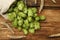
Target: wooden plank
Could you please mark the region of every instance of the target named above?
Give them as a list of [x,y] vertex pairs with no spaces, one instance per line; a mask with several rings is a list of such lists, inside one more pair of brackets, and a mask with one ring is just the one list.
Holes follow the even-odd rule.
[[[43,6],[52,7],[60,7],[60,0],[56,0],[56,4],[55,4],[50,0],[45,0],[45,5]],[[30,6],[40,6],[40,2],[41,4],[40,0],[37,0],[37,4],[34,4],[34,0],[27,0],[27,5]]]
[[[22,40],[60,40],[60,38],[48,38],[48,35],[56,33],[60,33],[60,9],[45,9],[42,11],[43,12],[39,14],[44,15],[46,16],[46,20],[41,22],[41,29],[40,30],[36,30],[35,34],[28,34],[26,38],[21,39]],[[22,33],[17,31],[16,29],[14,30],[17,35],[22,35]],[[6,20],[1,17],[0,18],[0,22]],[[3,38],[2,36],[2,39],[0,35],[0,37],[2,40]],[[0,33],[1,35],[1,31]],[[1,25],[0,24],[0,26],[1,26]],[[20,39],[19,39],[19,40],[20,40]]]
[[[46,20],[41,22],[41,30],[37,30],[35,34],[31,34],[26,37],[28,38],[25,38],[25,40],[60,40],[60,37],[56,38],[48,38],[48,35],[58,33],[60,33],[60,9],[56,10],[57,9],[44,9],[41,14],[41,15],[45,15],[46,16]],[[23,39],[23,40],[24,40],[24,39]]]

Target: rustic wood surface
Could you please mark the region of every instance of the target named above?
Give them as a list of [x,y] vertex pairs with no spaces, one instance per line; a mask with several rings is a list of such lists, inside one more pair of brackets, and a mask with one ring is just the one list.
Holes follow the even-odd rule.
[[[17,40],[60,40],[60,37],[57,38],[48,38],[48,36],[52,34],[60,33],[60,8],[57,8],[60,7],[60,0],[55,0],[58,1],[56,5],[52,3],[50,0],[48,1],[48,0],[45,0],[46,2],[45,2],[46,7],[44,7],[43,11],[40,13],[40,15],[45,15],[46,16],[46,20],[41,22],[41,29],[40,30],[36,30],[35,34],[28,34],[26,38],[18,39]],[[11,32],[7,29],[0,31],[0,40],[5,40],[6,39],[6,40],[11,40],[10,38],[7,37],[7,35],[11,35]],[[13,29],[16,35],[23,35],[23,33],[22,32],[18,32],[18,30],[14,28]],[[4,18],[0,16],[0,22],[6,22],[7,21],[7,23],[11,23],[9,21],[6,20]],[[39,0],[38,0],[38,5],[36,5],[36,6],[39,6],[40,3]],[[0,24],[0,27],[5,27],[5,26]],[[50,6],[47,8],[47,6]],[[56,7],[56,8],[53,8],[53,7]],[[30,6],[32,6],[31,4]],[[52,6],[54,6],[52,7]],[[35,5],[34,5],[35,6]]]
[[[56,4],[55,4],[50,0],[45,0],[45,5],[43,6],[54,7],[60,7],[60,0],[56,0]],[[27,5],[30,6],[40,6],[40,2],[41,4],[40,0],[37,0],[37,4],[34,4],[34,0],[27,0]]]

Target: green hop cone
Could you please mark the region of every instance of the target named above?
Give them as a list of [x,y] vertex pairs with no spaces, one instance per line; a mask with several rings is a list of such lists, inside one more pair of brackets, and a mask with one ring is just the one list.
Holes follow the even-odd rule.
[[30,23],[30,28],[34,28],[34,23],[32,23],[34,22]]
[[14,12],[12,12],[12,14],[16,19],[16,13]]
[[23,10],[23,11],[26,15],[28,10],[26,6]]
[[17,3],[18,9],[22,11],[25,5],[24,5],[23,1],[20,1]]
[[22,12],[20,12],[19,11],[18,16],[25,18],[26,16],[27,15]]
[[21,19],[18,21],[18,25],[21,26],[22,26],[23,22],[23,19]]
[[17,7],[15,7],[14,10],[14,12],[18,13],[19,11]]
[[35,29],[29,29],[29,32],[33,34],[35,31]]
[[35,18],[37,15],[37,13],[35,13],[34,16]]
[[28,28],[29,24],[28,20],[24,20],[24,23]]
[[11,13],[8,13],[7,16],[10,21],[11,21],[15,18],[14,17],[13,18]]
[[15,20],[13,19],[16,18],[16,13],[14,12],[10,13],[7,14],[9,20],[11,21]]
[[35,17],[36,22],[37,21],[41,20],[40,19],[39,16]]
[[32,22],[32,17],[27,17],[27,20],[30,22]]
[[33,13],[36,13],[37,11],[37,9],[36,8],[32,8]]
[[24,29],[23,30],[24,34],[27,35],[28,34],[28,30]]
[[20,27],[18,27],[18,29],[20,32],[22,28]]
[[42,21],[46,19],[45,16],[41,15],[43,16],[40,16],[40,20],[42,20]]
[[27,27],[25,26],[27,25],[23,24],[23,28]]
[[33,16],[33,12],[31,8],[29,8],[28,11],[28,16]]
[[19,16],[18,17],[17,15],[17,19],[20,20],[23,18]]
[[13,26],[16,27],[17,27],[17,19],[15,19],[12,23]]
[[34,25],[35,29],[40,29],[40,23],[38,22],[34,22]]
[[30,28],[27,26],[25,25],[27,24],[23,24],[23,28],[26,29]]

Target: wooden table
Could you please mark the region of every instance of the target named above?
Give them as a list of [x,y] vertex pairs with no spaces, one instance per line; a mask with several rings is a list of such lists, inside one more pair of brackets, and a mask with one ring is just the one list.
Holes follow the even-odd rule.
[[[60,0],[56,0],[57,2],[58,3],[54,4],[49,0],[45,0],[45,5],[43,11],[39,14],[44,15],[46,16],[46,20],[41,22],[41,29],[40,30],[36,30],[35,34],[28,34],[26,38],[20,39],[17,40],[60,40],[60,37],[56,38],[48,38],[49,35],[53,34],[60,33]],[[30,1],[26,3],[29,3],[26,5],[30,6],[37,6],[35,7],[39,8],[40,0],[38,0],[38,1],[37,5],[32,5],[31,2],[30,4],[31,0],[28,0]],[[18,32],[18,30],[14,29],[16,33],[16,34],[21,35],[23,35],[22,32]],[[0,40],[3,40],[1,39],[6,40],[4,39],[9,40],[11,39],[7,38],[3,38],[0,36]],[[5,21],[5,19],[2,19],[4,18],[0,16],[0,22],[3,21]],[[0,35],[3,35],[3,34],[0,33]],[[6,34],[6,31],[4,31],[5,33]],[[9,34],[9,30],[8,33],[7,34]],[[2,26],[1,24],[0,26]],[[29,4],[30,5],[28,5],[28,4]]]

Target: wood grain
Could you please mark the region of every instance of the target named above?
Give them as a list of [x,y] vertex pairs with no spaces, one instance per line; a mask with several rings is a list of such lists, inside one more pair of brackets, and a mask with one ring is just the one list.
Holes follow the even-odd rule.
[[[60,9],[44,9],[40,15],[45,15],[46,16],[46,20],[41,22],[41,29],[40,30],[36,30],[35,34],[28,34],[26,38],[20,39],[23,40],[60,40],[60,38],[49,38],[47,37],[51,34],[60,33]],[[7,40],[10,38],[5,37],[1,35],[0,35],[0,39],[6,40],[5,39]],[[18,35],[23,35],[22,32],[17,32],[19,31],[15,29],[15,33]],[[5,31],[3,30],[4,31],[3,34],[5,32],[4,36],[5,35],[6,37],[6,32],[7,32],[7,35],[11,33],[9,31]],[[1,17],[0,18],[0,22],[6,20]],[[2,38],[6,38],[4,39]],[[20,40],[19,38],[18,40]],[[1,25],[0,24],[0,26],[1,26]],[[0,33],[1,34],[1,31]]]
[[[56,4],[55,4],[50,0],[45,0],[45,5],[43,6],[52,7],[60,7],[60,0],[56,0]],[[27,5],[30,6],[40,6],[40,2],[41,4],[40,0],[37,0],[37,4],[34,4],[34,0],[27,0]]]
[[[60,0],[55,0],[58,2],[55,4],[50,1],[52,0],[45,0],[45,3],[43,11],[39,14],[41,15],[45,15],[46,16],[46,20],[45,21],[41,21],[41,29],[40,30],[36,30],[35,34],[28,34],[26,38],[20,39],[16,39],[19,40],[60,40],[60,37],[56,38],[48,38],[49,35],[57,33],[60,33]],[[11,35],[11,32],[7,29],[5,30],[0,31],[0,40],[12,40],[7,37],[8,34]],[[39,9],[40,0],[37,1],[39,2],[35,5],[33,4],[34,2],[34,0],[27,0],[27,5],[29,6],[33,6],[38,8]],[[13,28],[13,30],[14,30],[16,35],[24,35],[23,32],[19,32],[17,29]],[[7,23],[11,23],[8,21],[4,19],[4,18],[0,16],[0,22],[6,22],[7,21]],[[0,24],[0,27],[5,27],[5,26]],[[31,5],[31,3],[32,3],[32,4]]]

